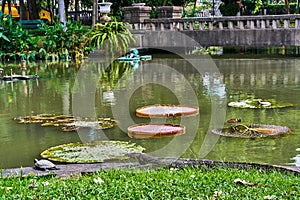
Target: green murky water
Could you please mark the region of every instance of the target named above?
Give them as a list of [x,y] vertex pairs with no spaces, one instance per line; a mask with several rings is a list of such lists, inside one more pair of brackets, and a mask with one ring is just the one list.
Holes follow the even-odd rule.
[[[288,165],[300,165],[300,150],[300,125],[300,61],[292,58],[228,59],[217,58],[213,60],[219,70],[199,72],[186,60],[177,58],[157,58],[136,65],[128,63],[113,63],[108,66],[101,62],[86,62],[80,65],[68,64],[34,63],[28,65],[28,74],[37,74],[41,77],[36,80],[8,82],[0,82],[0,168],[7,168],[33,165],[33,159],[39,156],[42,151],[50,147],[66,143],[81,141],[86,142],[100,140],[111,140],[132,141],[146,148],[146,152],[155,156],[177,156],[228,161],[252,162]],[[109,117],[118,120],[119,126],[104,131],[85,129],[75,132],[62,132],[59,127],[42,127],[38,124],[19,124],[12,118],[20,116],[38,114],[42,113],[57,114],[68,114],[83,117]],[[241,118],[244,123],[255,123],[281,125],[287,126],[292,129],[293,134],[280,138],[264,138],[258,139],[230,138],[214,135],[210,132],[211,128],[217,128],[229,118]],[[186,104],[199,106],[200,115],[178,119],[147,119],[135,117],[135,109],[139,107],[153,104]],[[181,123],[186,126],[186,133],[175,137],[144,139],[133,139],[127,136],[127,127],[136,123],[151,122]],[[243,109],[227,107],[226,102],[234,101],[251,97],[255,98],[272,99],[292,103],[293,107],[281,109]],[[3,64],[4,74],[9,72],[11,65]],[[18,68],[13,68],[15,73],[19,73]],[[197,61],[201,67],[201,60]],[[298,162],[294,159],[298,155]]]

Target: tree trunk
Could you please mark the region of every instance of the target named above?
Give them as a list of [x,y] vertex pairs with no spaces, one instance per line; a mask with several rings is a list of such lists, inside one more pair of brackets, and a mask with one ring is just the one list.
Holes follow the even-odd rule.
[[98,1],[96,0],[94,0],[93,7],[92,23],[92,27],[94,27],[97,21],[98,17]]
[[47,0],[47,7],[50,13],[50,20],[51,18],[50,22],[52,25],[53,21],[53,5],[51,4],[51,0]]
[[38,11],[37,10],[36,1],[34,0],[28,0],[27,2],[28,6],[29,18],[32,19],[39,19]]
[[78,21],[79,21],[79,17],[78,13],[79,9],[78,10],[79,6],[79,0],[75,0],[75,20]]
[[167,2],[167,0],[164,0],[163,3],[162,7],[163,6],[166,6]]
[[290,14],[290,8],[289,1],[287,0],[285,0],[285,9],[287,14]]
[[[69,4],[70,1],[66,0],[64,0],[65,14],[65,16],[68,16],[68,10],[70,2]],[[67,19],[66,20],[67,22]]]
[[4,13],[5,9],[6,1],[8,5],[8,14],[11,15],[12,14],[11,9],[11,0],[3,0],[2,3],[2,13]]
[[65,11],[65,7],[64,0],[58,0],[58,9],[59,17],[59,21],[64,24],[65,27],[66,24],[66,20]]
[[25,9],[24,0],[20,0],[19,3],[20,1],[20,20],[25,20],[27,18]]

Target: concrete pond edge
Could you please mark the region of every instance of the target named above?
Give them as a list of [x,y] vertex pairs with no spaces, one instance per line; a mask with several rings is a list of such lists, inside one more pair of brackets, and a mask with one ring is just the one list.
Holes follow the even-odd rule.
[[231,162],[227,162],[208,160],[203,160],[184,158],[163,158],[153,157],[143,153],[135,153],[127,155],[130,158],[122,161],[109,161],[101,163],[79,164],[67,164],[57,165],[58,170],[54,170],[44,171],[38,170],[33,167],[26,167],[7,169],[2,169],[0,178],[12,176],[18,177],[23,176],[33,175],[37,176],[46,175],[52,175],[58,177],[66,177],[79,176],[83,174],[93,173],[101,170],[116,169],[137,169],[150,168],[155,169],[164,167],[168,167],[181,168],[189,166],[194,167],[204,167],[208,168],[221,167],[225,167],[241,169],[259,169],[263,171],[274,170],[281,172],[290,172],[296,175],[300,174],[300,167],[294,166],[285,166],[262,164],[253,163]]

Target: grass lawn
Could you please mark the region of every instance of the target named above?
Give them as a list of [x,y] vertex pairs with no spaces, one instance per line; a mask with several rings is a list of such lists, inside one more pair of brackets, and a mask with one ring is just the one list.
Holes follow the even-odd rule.
[[224,167],[216,167],[209,169],[202,167],[184,167],[182,168],[144,169],[122,170],[102,170],[96,173],[80,175],[76,177],[62,178],[51,176],[38,176],[16,177],[8,178],[3,176],[0,180],[0,199],[300,199],[300,176],[290,172],[280,172],[273,170],[265,170],[253,169],[249,170],[243,169],[235,169]]

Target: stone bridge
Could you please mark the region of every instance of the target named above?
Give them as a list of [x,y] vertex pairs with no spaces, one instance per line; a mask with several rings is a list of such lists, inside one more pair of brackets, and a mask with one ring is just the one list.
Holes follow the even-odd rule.
[[[184,18],[171,18],[145,19],[138,21],[130,22],[132,31],[138,38],[141,46],[163,46],[164,43],[169,44],[166,40],[172,39],[174,43],[179,40],[188,40],[188,38],[192,38],[202,46],[242,46],[257,47],[280,46],[300,46],[300,15],[259,15],[257,16],[241,16],[219,17],[206,17]],[[175,38],[179,35],[174,32],[183,33],[189,37]],[[160,38],[156,38],[165,34],[166,37]],[[189,41],[181,41],[184,43]]]

